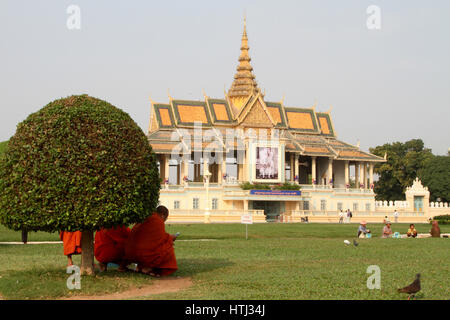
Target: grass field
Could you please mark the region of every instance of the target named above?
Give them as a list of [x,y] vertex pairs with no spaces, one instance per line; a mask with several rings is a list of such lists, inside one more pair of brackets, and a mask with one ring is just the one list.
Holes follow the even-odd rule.
[[[257,224],[249,226],[249,239],[245,241],[245,226],[240,224],[184,225],[171,224],[166,227],[169,233],[181,232],[180,240],[214,239],[210,241],[177,241],[175,247],[179,269],[173,276],[191,277],[194,285],[179,292],[151,296],[152,299],[406,299],[405,295],[397,294],[396,289],[410,283],[419,271],[422,275],[422,289],[416,299],[449,299],[450,267],[450,239],[380,239],[382,224],[367,225],[373,232],[374,239],[359,239],[359,247],[346,246],[342,240],[355,238],[357,224]],[[66,281],[68,276],[65,272],[66,258],[62,253],[62,245],[0,245],[0,295],[7,299],[51,299],[73,295],[93,295],[115,292],[152,283],[152,279],[139,274],[110,271],[91,277],[82,277],[82,290],[67,290]],[[366,271],[371,264],[381,268],[381,289],[369,290],[366,285],[369,275]],[[21,234],[0,227],[0,241],[20,241]],[[28,241],[59,240],[58,234],[40,233],[31,233]],[[408,224],[393,224],[393,231],[406,232]],[[419,233],[429,232],[430,224],[416,225]],[[450,226],[443,225],[441,231],[450,233]],[[77,255],[75,263],[81,261]],[[135,297],[142,300],[149,297]]]

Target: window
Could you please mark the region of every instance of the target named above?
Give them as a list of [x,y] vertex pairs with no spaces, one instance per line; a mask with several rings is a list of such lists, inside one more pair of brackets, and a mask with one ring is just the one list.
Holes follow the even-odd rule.
[[291,169],[290,164],[291,163],[287,162],[285,164],[285,180],[287,181],[292,180],[291,173]]
[[337,210],[339,211],[343,210],[343,203],[342,202],[338,202],[337,205]]
[[303,200],[303,210],[310,210],[309,201],[305,200],[304,202]]
[[370,203],[366,203],[365,208],[367,212],[370,212],[371,211],[371,207]]
[[321,211],[326,211],[326,200],[321,200],[320,205]]
[[359,210],[358,205],[358,203],[353,203],[353,211],[355,212]]
[[176,200],[174,202],[174,209],[179,209],[180,207],[180,201]]
[[193,209],[199,209],[199,198],[193,198]]
[[217,210],[218,208],[218,200],[217,198],[213,198],[212,201],[212,210]]

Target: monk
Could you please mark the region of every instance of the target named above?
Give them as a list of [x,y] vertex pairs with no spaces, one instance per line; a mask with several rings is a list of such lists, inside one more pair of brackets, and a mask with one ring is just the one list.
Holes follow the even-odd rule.
[[438,222],[437,220],[433,220],[432,223],[432,227],[430,231],[431,237],[438,237],[439,239],[440,235],[440,227],[438,226]]
[[72,266],[73,264],[72,255],[77,254],[81,254],[81,237],[82,233],[81,231],[69,232],[65,231],[61,231],[60,234],[60,238],[63,242],[64,253],[68,258],[68,266]]
[[143,223],[137,224],[133,227],[125,247],[125,253],[126,259],[130,262],[134,262],[138,264],[137,271],[156,277],[169,275],[177,270],[177,264],[174,251],[173,244],[176,238],[176,235],[171,235],[165,232],[165,222],[168,218],[169,212],[167,208],[163,206],[159,206],[153,214],[146,219]]
[[95,236],[94,249],[94,255],[98,262],[101,271],[107,271],[107,264],[110,262],[115,263],[119,265],[118,271],[126,271],[126,261],[124,260],[125,250],[125,244],[129,236],[131,231],[128,227],[124,226],[119,226],[109,229],[102,229],[96,232]]

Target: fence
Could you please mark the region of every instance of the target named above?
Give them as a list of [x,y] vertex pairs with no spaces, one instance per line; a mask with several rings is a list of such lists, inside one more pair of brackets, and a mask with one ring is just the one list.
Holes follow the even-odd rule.
[[189,210],[181,209],[171,209],[167,222],[170,223],[240,223],[242,214],[252,214],[254,224],[255,223],[262,223],[266,222],[266,218],[264,214],[264,210],[197,210],[187,209]]

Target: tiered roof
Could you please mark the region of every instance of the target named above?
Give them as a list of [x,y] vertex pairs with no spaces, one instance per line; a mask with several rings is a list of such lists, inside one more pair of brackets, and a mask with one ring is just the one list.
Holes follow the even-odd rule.
[[[244,141],[250,127],[255,130],[262,129],[279,130],[279,138],[286,143],[286,151],[308,156],[317,156],[328,157],[340,160],[369,161],[384,161],[383,158],[361,151],[358,147],[341,141],[337,139],[330,113],[316,112],[314,108],[298,108],[286,107],[280,102],[265,102],[260,95],[258,99],[253,99],[253,105],[244,107],[239,115],[233,116],[227,99],[212,99],[206,96],[204,101],[171,100],[169,104],[152,104],[152,118],[148,138],[154,152],[162,154],[170,153],[172,149],[184,141],[185,146],[185,152],[200,151],[205,148],[212,148],[226,152],[233,149],[244,149]],[[201,135],[209,135],[207,141],[195,141],[195,130],[202,130]],[[235,140],[226,139],[228,133],[235,135]],[[195,124],[202,125],[196,128]]]
[[[315,107],[305,108],[285,107],[283,102],[269,102],[264,100],[264,96],[257,87],[250,62],[247,32],[244,24],[239,65],[232,86],[223,99],[210,98],[205,95],[204,101],[176,100],[170,98],[168,104],[152,103],[151,117],[148,138],[154,152],[162,154],[170,153],[175,148],[181,153],[189,153],[193,151],[201,151],[207,148],[212,148],[218,151],[228,152],[230,150],[245,149],[244,141],[248,135],[248,130],[268,129],[272,132],[279,130],[279,139],[285,143],[286,151],[309,156],[320,156],[343,160],[382,162],[383,158],[362,151],[357,147],[341,141],[337,140],[330,112],[316,112]],[[195,130],[202,130],[202,137],[207,132],[209,142],[195,140]],[[236,138],[230,141],[227,137],[230,132]]]

